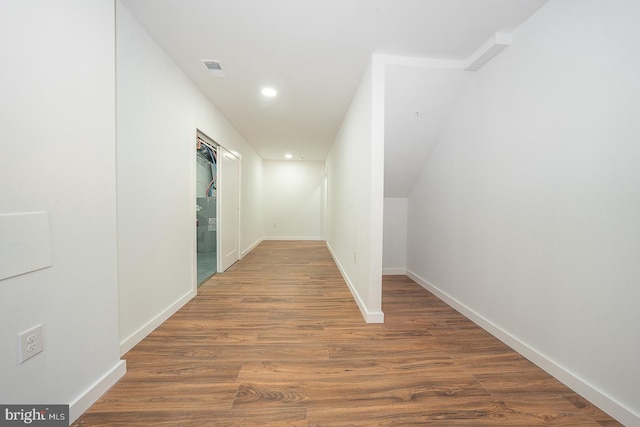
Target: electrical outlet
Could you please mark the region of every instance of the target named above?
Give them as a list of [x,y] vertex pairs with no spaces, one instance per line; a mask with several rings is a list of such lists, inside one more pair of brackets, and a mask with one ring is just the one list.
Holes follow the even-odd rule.
[[40,324],[22,333],[18,334],[18,351],[19,363],[22,363],[39,353],[43,351],[43,326]]

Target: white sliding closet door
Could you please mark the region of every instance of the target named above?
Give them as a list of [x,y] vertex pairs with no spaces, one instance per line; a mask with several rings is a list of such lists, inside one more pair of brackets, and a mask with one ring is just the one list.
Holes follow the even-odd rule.
[[219,179],[218,185],[219,215],[218,221],[219,243],[219,272],[223,272],[239,259],[240,249],[239,217],[240,199],[240,159],[232,154],[220,145],[218,155]]

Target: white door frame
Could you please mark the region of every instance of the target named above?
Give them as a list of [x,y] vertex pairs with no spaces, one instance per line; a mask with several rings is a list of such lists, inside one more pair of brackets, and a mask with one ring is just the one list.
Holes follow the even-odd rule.
[[[241,173],[242,157],[239,153],[226,149],[223,145],[218,145],[219,149],[218,154],[218,159],[219,171],[217,212],[218,222],[218,258],[217,267],[218,273],[222,273],[231,265],[241,258],[241,243],[240,245],[241,231],[240,223],[241,215]],[[231,263],[225,258],[223,241],[225,230],[225,215],[221,212],[224,207],[223,197],[225,197],[225,170],[223,165],[224,161],[221,157],[227,157],[229,159],[237,160],[237,175],[237,194],[236,219],[237,228],[235,231],[237,244],[235,250],[237,256]]]

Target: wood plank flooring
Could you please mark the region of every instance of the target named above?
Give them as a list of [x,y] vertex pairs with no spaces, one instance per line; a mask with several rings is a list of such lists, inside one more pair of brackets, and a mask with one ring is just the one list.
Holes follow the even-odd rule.
[[383,284],[384,324],[365,324],[350,293],[323,242],[286,242],[266,241],[223,274],[216,275],[199,289],[198,296],[124,356],[127,361],[128,374],[73,424],[77,426],[401,426],[419,425],[452,426],[618,426],[617,422],[499,341],[405,276],[385,276]]

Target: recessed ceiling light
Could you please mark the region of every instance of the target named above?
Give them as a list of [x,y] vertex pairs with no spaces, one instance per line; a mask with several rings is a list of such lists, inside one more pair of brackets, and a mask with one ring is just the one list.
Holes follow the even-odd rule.
[[273,97],[277,95],[277,91],[274,89],[270,87],[266,87],[261,90],[261,92],[262,94],[267,97]]
[[285,153],[285,158],[287,159],[291,159],[293,158],[292,154],[287,153],[286,155]]

